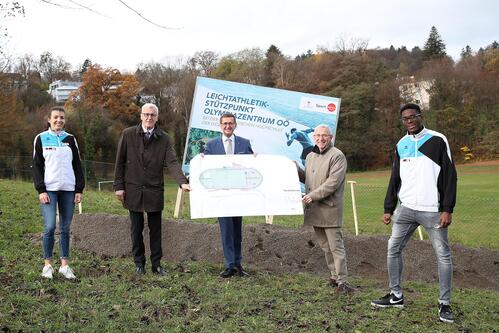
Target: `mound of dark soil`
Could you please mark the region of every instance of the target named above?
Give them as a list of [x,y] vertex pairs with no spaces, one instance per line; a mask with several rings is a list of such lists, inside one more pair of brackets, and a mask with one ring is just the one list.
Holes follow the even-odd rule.
[[[244,265],[253,269],[270,271],[279,273],[302,272],[318,273],[326,276],[328,273],[323,253],[314,238],[313,230],[306,228],[296,229],[266,224],[244,225],[243,246],[243,255]],[[195,261],[203,261],[222,264],[223,256],[218,225],[212,225],[187,221],[169,219],[164,221],[162,231],[163,259],[170,262]],[[83,214],[75,215],[72,227],[73,246],[103,256],[122,257],[131,256],[130,223],[128,217],[105,214]],[[499,291],[499,251],[486,249],[473,249],[458,245],[452,245],[454,269],[454,285],[461,287],[468,287],[484,288]],[[388,236],[356,236],[345,234],[348,267],[350,275],[379,280],[382,285],[387,285],[386,251]],[[430,242],[413,240],[409,242],[404,252],[404,279],[432,282],[438,281],[436,258]],[[148,251],[148,230],[146,226],[144,240]]]

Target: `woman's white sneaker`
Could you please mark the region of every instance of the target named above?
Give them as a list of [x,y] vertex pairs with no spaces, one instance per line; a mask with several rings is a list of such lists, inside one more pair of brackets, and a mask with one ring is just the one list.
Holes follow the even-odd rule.
[[75,277],[73,270],[68,266],[70,265],[64,265],[66,266],[61,266],[59,269],[59,273],[65,277],[67,279],[76,279],[76,275]]
[[45,265],[43,268],[41,276],[45,278],[52,279],[53,277],[53,269],[51,265],[49,264],[50,265]]

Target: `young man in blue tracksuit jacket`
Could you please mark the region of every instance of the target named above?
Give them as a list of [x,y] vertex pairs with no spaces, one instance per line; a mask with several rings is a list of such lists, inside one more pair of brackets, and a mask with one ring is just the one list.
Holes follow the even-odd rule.
[[[407,130],[407,134],[397,143],[391,176],[385,200],[384,207],[383,223],[387,225],[393,221],[392,233],[388,243],[387,259],[390,293],[377,300],[370,302],[375,307],[403,307],[404,300],[400,284],[400,280],[402,272],[402,251],[416,229],[420,225],[424,227],[428,234],[436,254],[438,262],[439,288],[439,319],[444,322],[453,322],[453,318],[450,303],[452,276],[452,261],[448,239],[448,227],[452,221],[452,214],[456,201],[457,174],[446,137],[440,133],[428,129],[423,126],[421,110],[418,105],[410,103],[403,106],[400,111],[401,120]],[[400,205],[396,208],[399,201]]]

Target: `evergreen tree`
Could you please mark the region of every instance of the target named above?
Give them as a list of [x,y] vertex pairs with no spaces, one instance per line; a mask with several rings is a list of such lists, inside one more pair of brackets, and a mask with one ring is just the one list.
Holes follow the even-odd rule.
[[462,49],[461,54],[461,59],[465,59],[471,57],[473,54],[473,52],[470,46],[468,45],[466,45],[466,47]]
[[312,51],[309,48],[306,53],[302,53],[302,54],[296,56],[295,59],[296,60],[304,60],[309,58],[313,56],[314,55]]
[[82,78],[84,74],[85,74],[89,67],[92,66],[92,61],[88,58],[86,58],[82,65],[80,69],[80,74]]
[[445,44],[442,39],[435,26],[432,26],[429,36],[424,46],[423,50],[423,54],[424,60],[427,60],[435,58],[441,58],[446,55],[446,48]]
[[268,48],[265,55],[265,59],[264,76],[263,81],[264,85],[270,87],[274,87],[275,85],[273,74],[272,72],[277,59],[281,58],[284,56],[283,55],[279,48],[273,44]]

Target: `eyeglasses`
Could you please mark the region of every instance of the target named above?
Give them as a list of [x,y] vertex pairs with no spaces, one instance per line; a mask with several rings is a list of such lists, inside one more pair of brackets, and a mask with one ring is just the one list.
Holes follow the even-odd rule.
[[221,125],[226,126],[232,126],[236,124],[233,122],[224,122],[222,123],[221,124]]
[[421,114],[416,114],[412,115],[408,117],[401,117],[401,121],[404,123],[406,123],[410,121],[416,120],[417,118],[421,117]]
[[153,113],[141,113],[141,116],[142,114],[145,118],[152,117],[150,118],[155,118],[157,115]]
[[314,134],[313,137],[316,138],[326,138],[332,135],[330,134]]

